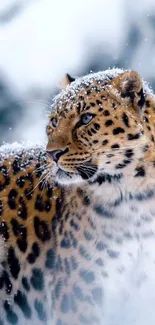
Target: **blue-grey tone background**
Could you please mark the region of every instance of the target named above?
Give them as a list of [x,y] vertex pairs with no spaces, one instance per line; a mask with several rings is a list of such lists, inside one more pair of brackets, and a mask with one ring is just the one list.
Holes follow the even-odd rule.
[[155,0],[86,0],[0,0],[0,142],[27,141],[39,142],[46,139],[44,129],[46,122],[46,113],[49,109],[51,97],[58,91],[59,83],[66,71],[75,77],[94,71],[102,70],[112,66],[134,69],[140,72],[143,78],[150,82],[151,86],[155,89]]

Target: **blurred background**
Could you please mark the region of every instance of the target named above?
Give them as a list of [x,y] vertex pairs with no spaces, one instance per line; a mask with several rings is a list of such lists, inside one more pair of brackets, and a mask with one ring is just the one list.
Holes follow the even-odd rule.
[[112,67],[130,68],[139,71],[144,79],[148,81],[155,91],[155,0],[77,0],[0,0],[0,142],[28,141],[39,143],[46,139],[44,128],[47,120],[46,114],[50,107],[51,98],[57,93],[60,81],[66,72],[74,76],[80,76],[90,72],[95,72]]

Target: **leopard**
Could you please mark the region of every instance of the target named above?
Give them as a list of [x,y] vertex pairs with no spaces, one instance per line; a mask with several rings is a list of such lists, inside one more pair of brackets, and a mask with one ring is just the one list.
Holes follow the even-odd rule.
[[[96,73],[91,73],[83,77],[74,78],[67,74],[62,84],[62,90],[54,97],[49,110],[49,116],[46,129],[47,137],[47,146],[29,147],[1,147],[0,152],[0,325],[97,325],[146,324],[151,311],[150,325],[154,325],[155,317],[153,304],[155,293],[155,148],[155,96],[152,90],[137,71],[113,68]],[[131,306],[135,314],[131,313]]]

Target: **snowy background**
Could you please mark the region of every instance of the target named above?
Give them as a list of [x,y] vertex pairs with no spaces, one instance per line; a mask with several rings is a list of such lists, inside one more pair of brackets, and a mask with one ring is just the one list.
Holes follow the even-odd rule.
[[58,91],[59,83],[66,72],[74,76],[79,76],[94,71],[103,70],[113,66],[137,69],[155,90],[155,0],[86,0],[0,0],[0,143],[26,140],[30,140],[36,143],[46,139],[44,129],[46,122],[46,113],[49,109],[52,96]]

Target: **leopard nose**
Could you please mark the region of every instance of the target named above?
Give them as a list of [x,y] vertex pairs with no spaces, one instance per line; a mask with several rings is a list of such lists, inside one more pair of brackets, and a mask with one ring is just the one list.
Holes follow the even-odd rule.
[[59,159],[59,158],[67,152],[68,152],[68,148],[64,149],[66,150],[60,150],[46,151],[47,154],[51,157],[52,157],[53,160],[57,163]]

